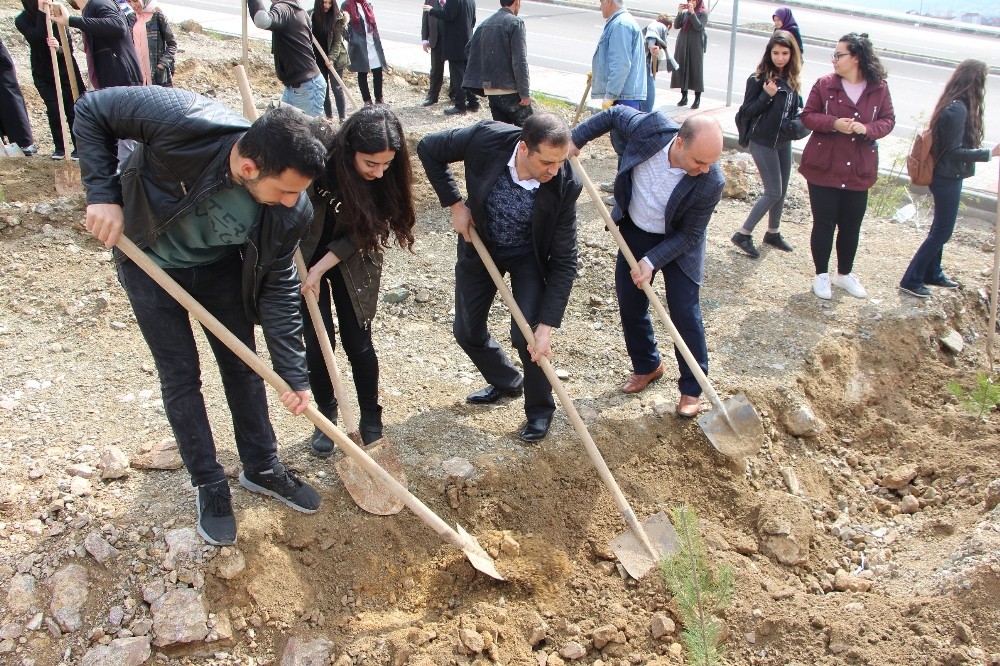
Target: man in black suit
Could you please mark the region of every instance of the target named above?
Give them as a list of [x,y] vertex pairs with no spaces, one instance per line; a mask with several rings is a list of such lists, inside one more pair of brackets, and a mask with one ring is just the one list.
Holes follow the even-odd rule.
[[[460,235],[457,249],[454,336],[490,385],[466,398],[472,404],[491,404],[503,398],[524,395],[526,424],[518,436],[527,443],[543,439],[548,433],[555,407],[550,384],[536,361],[552,355],[550,339],[552,329],[560,326],[577,268],[576,201],[582,189],[566,162],[572,138],[566,121],[551,112],[530,115],[522,128],[486,120],[465,128],[429,135],[418,143],[418,155],[443,207],[451,207],[452,226]],[[510,334],[524,368],[523,377],[487,329],[487,320],[497,289],[471,242],[469,226],[474,225],[501,273],[510,273],[514,298],[534,332],[535,345],[530,348],[514,322]],[[448,164],[464,160],[468,198],[464,202]]]
[[425,4],[422,11],[432,19],[437,18],[443,21],[444,34],[438,36],[439,43],[443,41],[442,58],[448,61],[451,84],[455,106],[444,111],[445,115],[456,115],[479,111],[480,105],[477,97],[462,88],[467,62],[466,48],[472,36],[476,21],[476,0],[447,0],[439,5],[439,0],[431,0],[431,4]]
[[[444,23],[442,19],[431,17],[429,13],[423,11],[421,25],[421,37],[423,50],[431,55],[431,63],[429,75],[429,86],[427,94],[422,106],[430,106],[437,103],[443,82],[445,58],[443,57],[444,47]],[[444,7],[444,0],[426,0],[424,5]],[[454,90],[455,84],[453,80],[449,87],[449,98],[454,100]]]

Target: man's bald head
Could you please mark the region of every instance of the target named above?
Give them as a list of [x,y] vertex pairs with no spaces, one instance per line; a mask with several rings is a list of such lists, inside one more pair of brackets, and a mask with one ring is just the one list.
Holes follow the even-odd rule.
[[723,134],[722,129],[717,120],[713,117],[701,114],[687,118],[681,126],[678,132],[670,160],[672,165],[682,168],[690,175],[695,176],[703,173],[707,173],[713,163],[717,162],[723,150]]

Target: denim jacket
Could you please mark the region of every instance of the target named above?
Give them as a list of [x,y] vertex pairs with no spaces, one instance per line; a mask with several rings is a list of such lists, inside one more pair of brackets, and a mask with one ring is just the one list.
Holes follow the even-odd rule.
[[645,52],[643,33],[633,16],[622,8],[607,20],[592,60],[592,71],[593,75],[591,97],[597,99],[606,98],[616,100],[646,100]]

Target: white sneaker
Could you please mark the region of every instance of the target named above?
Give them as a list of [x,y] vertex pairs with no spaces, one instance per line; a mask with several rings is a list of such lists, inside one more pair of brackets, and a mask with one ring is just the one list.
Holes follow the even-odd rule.
[[856,277],[854,273],[843,275],[837,273],[832,276],[831,283],[843,289],[856,298],[866,299],[869,295]]
[[816,275],[814,281],[812,290],[816,296],[822,299],[828,300],[832,298],[830,278],[829,272]]

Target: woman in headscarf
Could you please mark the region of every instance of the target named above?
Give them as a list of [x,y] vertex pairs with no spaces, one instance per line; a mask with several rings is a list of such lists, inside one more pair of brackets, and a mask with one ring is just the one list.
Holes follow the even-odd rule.
[[704,78],[703,73],[704,57],[707,47],[707,37],[704,30],[708,20],[708,12],[703,0],[691,0],[679,6],[679,11],[674,20],[673,27],[680,30],[675,49],[674,57],[680,67],[671,74],[671,88],[681,88],[682,95],[677,105],[683,106],[688,104],[688,89],[694,89],[695,97],[691,109],[700,108],[700,98],[704,88]]
[[794,17],[790,8],[783,6],[777,9],[772,17],[773,22],[775,26],[775,31],[782,30],[789,32],[793,35],[799,47],[800,56],[804,51],[802,39],[799,27]]
[[382,76],[385,59],[372,5],[370,0],[346,0],[341,6],[342,11],[346,12],[349,18],[348,27],[348,50],[350,62],[348,66],[349,70],[358,74],[358,86],[365,104],[372,104],[372,95],[368,85],[368,72],[372,73],[375,103],[383,104]]
[[172,88],[172,79],[175,67],[174,62],[177,46],[172,30],[165,16],[159,8],[156,0],[129,0],[129,4],[136,14],[137,19],[132,27],[133,41],[140,64],[143,68],[144,83],[148,85],[153,84]]

